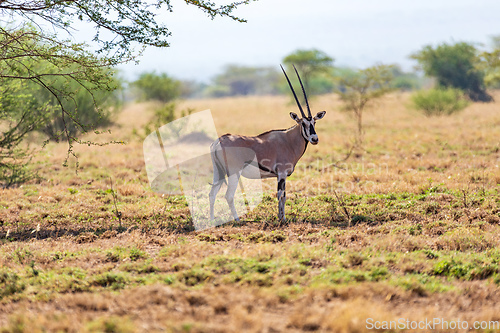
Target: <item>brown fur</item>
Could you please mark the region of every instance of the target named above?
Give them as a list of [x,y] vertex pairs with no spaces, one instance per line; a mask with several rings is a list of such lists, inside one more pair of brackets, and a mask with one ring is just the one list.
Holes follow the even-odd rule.
[[[269,131],[254,137],[226,134],[220,137],[220,144],[223,149],[232,148],[248,148],[255,152],[258,163],[267,169],[272,171],[272,173],[261,171],[261,178],[277,177],[278,173],[286,173],[288,176],[292,174],[295,166],[298,161],[304,153],[306,148],[306,142],[300,132],[300,127],[298,124],[286,130]],[[243,161],[237,160],[238,156],[231,157],[232,154],[226,154],[225,158],[226,165],[243,168]]]

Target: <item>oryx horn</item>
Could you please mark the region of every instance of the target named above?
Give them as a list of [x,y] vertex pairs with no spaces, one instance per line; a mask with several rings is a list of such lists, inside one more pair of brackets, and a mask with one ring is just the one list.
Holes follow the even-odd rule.
[[308,112],[309,117],[312,118],[312,116],[308,102],[305,90],[300,77],[298,72],[294,65],[293,66],[299,80],[303,93],[305,100]]
[[301,113],[303,118],[306,118],[306,116],[297,97],[292,85],[282,65],[280,65],[281,68],[291,89],[297,104]]

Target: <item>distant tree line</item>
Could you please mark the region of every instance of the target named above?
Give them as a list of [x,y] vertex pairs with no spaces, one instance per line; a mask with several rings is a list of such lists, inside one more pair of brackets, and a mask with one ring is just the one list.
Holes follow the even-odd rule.
[[[421,71],[424,75],[413,72],[405,72],[399,66],[392,64],[379,64],[363,69],[334,66],[334,58],[322,51],[316,49],[298,50],[284,57],[282,61],[294,86],[300,89],[300,85],[294,71],[299,71],[306,93],[310,96],[336,92],[343,103],[343,110],[350,113],[356,121],[355,139],[351,153],[363,154],[363,118],[364,110],[371,105],[373,101],[394,90],[407,91],[415,91],[411,97],[413,106],[427,116],[447,115],[460,111],[472,102],[488,102],[493,100],[486,88],[500,88],[500,36],[493,38],[493,47],[489,50],[478,50],[474,45],[463,42],[451,44],[444,43],[436,46],[427,45],[410,57],[418,62],[416,69]],[[174,100],[180,97],[218,97],[258,95],[292,94],[278,66],[270,67],[257,67],[234,65],[229,65],[224,68],[223,72],[214,77],[211,84],[204,85],[193,82],[182,82],[169,77],[165,74],[145,73],[131,85],[137,90],[137,96],[141,99],[152,99],[164,102],[164,106],[154,112],[158,123],[174,117]],[[433,89],[421,89],[434,83]]]
[[[209,84],[177,80],[164,73],[149,72],[141,74],[139,78],[130,85],[134,92],[135,98],[139,100],[150,100],[165,101],[166,96],[171,100],[177,98],[222,97],[256,95],[270,95],[289,94],[289,89],[279,66],[267,67],[257,67],[237,65],[227,65],[220,74],[216,75]],[[319,95],[346,90],[342,80],[357,74],[357,70],[349,67],[335,67],[333,58],[321,51],[313,49],[311,50],[298,50],[284,57],[283,62],[288,72],[294,73],[294,65],[300,74],[308,95]],[[420,88],[425,79],[415,73],[404,72],[400,67],[393,65],[390,70],[394,80],[390,83],[394,88],[407,91]],[[295,75],[290,75],[293,84],[300,87]]]
[[[409,57],[417,61],[416,69],[425,75],[414,72],[404,72],[399,65],[390,64],[391,79],[389,84],[391,88],[404,91],[418,90],[427,85],[433,80],[437,89],[458,89],[471,101],[487,102],[493,100],[486,90],[500,88],[500,36],[492,37],[492,47],[488,50],[480,50],[474,44],[462,42],[451,44],[443,43],[436,46],[427,45]],[[170,83],[162,88],[176,90],[179,96],[186,98],[199,97],[222,97],[235,96],[288,94],[289,90],[278,65],[270,67],[257,67],[237,65],[232,64],[225,67],[222,72],[214,77],[209,84],[205,84],[189,81],[178,81],[174,88]],[[298,70],[302,78],[306,90],[309,95],[317,95],[335,92],[346,92],[345,82],[363,70],[347,67],[339,67],[334,65],[334,58],[322,51],[315,49],[299,49],[285,56],[282,61],[287,71],[294,72],[293,65]],[[166,74],[145,73],[137,81],[156,80],[155,75],[160,78]],[[292,81],[296,81],[295,75],[291,75]],[[160,88],[156,84],[154,91]],[[135,81],[132,86],[138,87]],[[291,82],[295,85],[299,82]]]

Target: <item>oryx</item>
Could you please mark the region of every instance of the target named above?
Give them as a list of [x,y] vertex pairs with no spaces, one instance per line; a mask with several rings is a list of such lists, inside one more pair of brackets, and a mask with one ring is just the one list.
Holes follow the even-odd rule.
[[291,83],[285,71],[281,65],[283,72],[289,85],[302,116],[300,119],[295,112],[290,112],[290,116],[297,124],[287,129],[271,130],[256,136],[246,136],[226,134],[218,138],[210,147],[214,172],[212,188],[209,195],[210,203],[210,219],[214,220],[214,205],[216,196],[227,176],[227,189],[225,197],[235,220],[240,221],[234,205],[234,197],[241,175],[249,179],[277,177],[278,182],[277,190],[278,206],[278,219],[283,222],[285,218],[285,205],[286,197],[285,190],[286,178],[293,173],[295,166],[306,150],[308,143],[315,145],[319,142],[315,129],[315,121],[324,117],[326,111],[319,112],[313,117],[310,110],[305,90],[297,70],[294,65],[295,70],[301,86],[308,112],[308,117],[304,112]]

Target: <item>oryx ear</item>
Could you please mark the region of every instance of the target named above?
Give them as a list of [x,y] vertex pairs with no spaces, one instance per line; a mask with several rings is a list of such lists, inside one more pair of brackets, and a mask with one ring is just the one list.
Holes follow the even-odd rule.
[[316,120],[322,119],[326,113],[326,111],[320,111],[322,112],[318,112],[314,118]]
[[290,115],[292,119],[298,123],[300,120],[300,119],[297,115],[296,113],[292,112],[290,112]]

